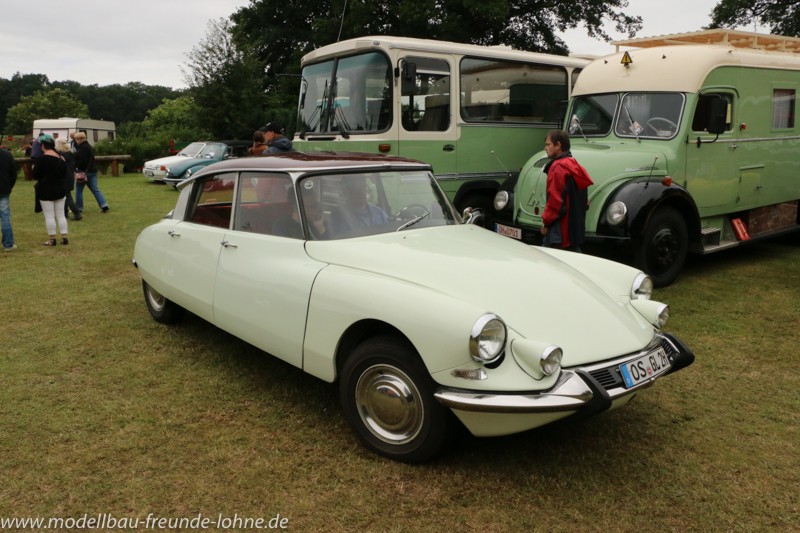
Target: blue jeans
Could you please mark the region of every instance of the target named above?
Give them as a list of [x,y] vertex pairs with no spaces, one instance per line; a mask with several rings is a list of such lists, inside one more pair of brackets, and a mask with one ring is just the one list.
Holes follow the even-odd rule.
[[90,173],[86,172],[87,179],[87,183],[76,183],[76,196],[75,200],[78,210],[82,212],[84,210],[83,197],[83,192],[85,187],[88,187],[94,196],[98,204],[101,209],[108,206],[107,202],[103,194],[98,187],[98,178],[97,173]]
[[10,202],[10,198],[9,194],[4,196],[0,196],[0,231],[2,234],[2,246],[5,248],[11,248],[14,244],[13,230],[11,224]]

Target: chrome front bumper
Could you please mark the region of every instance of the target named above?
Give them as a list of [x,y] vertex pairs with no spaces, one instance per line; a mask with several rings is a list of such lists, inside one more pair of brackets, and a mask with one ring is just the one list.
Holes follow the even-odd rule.
[[619,386],[615,382],[606,383],[600,374],[605,373],[625,362],[640,356],[641,354],[630,354],[620,358],[594,365],[563,370],[555,386],[548,391],[526,394],[509,394],[469,391],[441,388],[433,394],[441,404],[454,410],[477,413],[520,414],[571,412],[582,415],[589,415],[609,409],[614,400],[636,393],[640,389],[650,386],[656,379],[690,365],[696,356],[680,340],[669,334],[661,334],[662,346],[667,348],[671,366],[667,372],[629,389]]

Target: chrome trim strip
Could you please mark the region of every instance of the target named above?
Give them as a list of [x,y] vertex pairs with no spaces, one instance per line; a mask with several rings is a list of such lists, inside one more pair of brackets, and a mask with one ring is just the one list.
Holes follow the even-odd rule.
[[436,181],[461,180],[491,179],[493,180],[510,178],[520,173],[516,172],[494,171],[496,172],[469,173],[451,174],[435,174]]
[[[738,138],[724,139],[718,139],[714,142],[714,137],[704,137],[700,136],[701,142],[709,144],[714,143],[740,143],[759,142],[770,141],[793,140],[800,140],[800,136],[763,137],[757,138],[748,138],[742,139]],[[687,139],[687,144],[696,143],[697,136],[692,136],[691,133]]]
[[443,388],[434,393],[434,397],[444,406],[457,410],[473,412],[521,414],[526,413],[542,413],[577,410],[591,401],[594,396],[593,392],[583,380],[576,373],[569,371],[563,372],[555,386],[549,391],[537,394],[516,394],[510,395],[452,390]]

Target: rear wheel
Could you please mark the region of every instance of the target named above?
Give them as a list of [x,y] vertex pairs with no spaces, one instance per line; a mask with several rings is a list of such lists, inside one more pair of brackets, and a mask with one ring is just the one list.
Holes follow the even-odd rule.
[[660,207],[650,218],[642,234],[642,242],[634,253],[634,264],[652,277],[654,284],[659,287],[671,284],[677,277],[685,262],[688,250],[688,233],[685,221],[678,211],[669,207]]
[[159,293],[143,280],[142,282],[144,297],[147,307],[153,319],[160,323],[169,324],[175,323],[181,319],[185,313],[185,310]]
[[454,428],[453,415],[434,398],[434,383],[415,351],[403,341],[390,337],[381,337],[365,341],[355,349],[344,363],[339,383],[340,398],[346,419],[355,433],[366,447],[389,458],[410,463],[423,462],[440,453],[448,444]]

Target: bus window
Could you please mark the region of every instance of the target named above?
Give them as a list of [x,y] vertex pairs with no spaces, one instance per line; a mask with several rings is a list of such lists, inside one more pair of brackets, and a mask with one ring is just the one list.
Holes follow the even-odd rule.
[[464,58],[461,63],[461,85],[462,91],[460,107],[461,117],[468,122],[514,122],[546,124],[555,126],[561,123],[568,94],[568,73],[564,67],[472,58]]
[[408,131],[444,131],[449,129],[451,121],[450,104],[450,71],[448,63],[444,60],[418,57],[406,57],[405,62],[414,64],[416,68],[416,74],[414,94],[403,95],[401,102],[403,128]]

